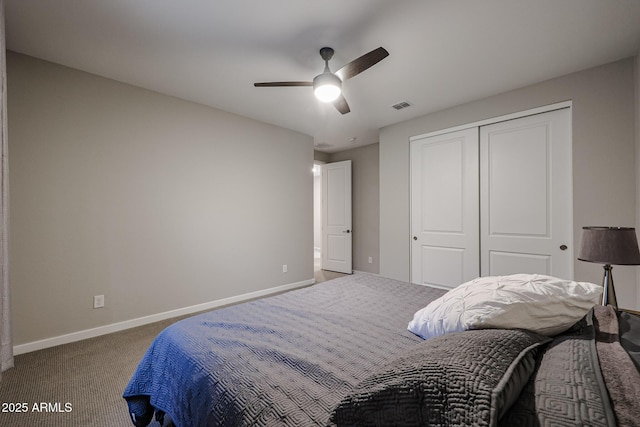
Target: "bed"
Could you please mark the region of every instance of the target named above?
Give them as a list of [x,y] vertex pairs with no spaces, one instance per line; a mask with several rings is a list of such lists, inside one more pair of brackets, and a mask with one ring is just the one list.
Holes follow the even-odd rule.
[[124,393],[134,426],[147,426],[154,417],[159,425],[192,426],[348,426],[472,425],[503,426],[576,425],[612,426],[640,418],[640,338],[640,318],[619,315],[605,307],[590,309],[566,331],[550,337],[520,328],[485,328],[448,333],[425,340],[406,328],[416,312],[445,296],[445,291],[365,274],[356,274],[290,292],[205,313],[175,323],[160,333],[146,352]]

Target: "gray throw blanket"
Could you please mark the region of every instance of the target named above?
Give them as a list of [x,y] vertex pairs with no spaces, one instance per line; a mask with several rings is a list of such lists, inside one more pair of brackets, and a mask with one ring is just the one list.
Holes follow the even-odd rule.
[[617,425],[607,389],[600,369],[599,356],[596,349],[596,331],[592,310],[570,330],[554,338],[540,358],[536,371],[516,402],[500,422],[500,426],[507,427],[574,426],[613,427]]
[[640,422],[640,374],[627,353],[620,344],[619,333],[619,326],[616,311],[610,306],[595,306],[594,311],[594,321],[597,329],[596,344],[602,372],[619,426],[638,426]]

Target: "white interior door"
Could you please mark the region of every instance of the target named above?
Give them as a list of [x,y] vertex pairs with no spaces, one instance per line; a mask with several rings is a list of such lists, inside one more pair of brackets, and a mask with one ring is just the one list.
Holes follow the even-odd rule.
[[352,272],[352,219],[351,160],[322,165],[322,190],[323,194],[322,201],[322,269],[351,274]]
[[411,281],[415,283],[447,288],[452,288],[479,276],[479,249],[478,128],[474,128],[416,140],[411,142],[411,255]]
[[480,127],[481,275],[503,275],[517,273],[540,273],[569,279],[573,279],[572,216],[572,174],[571,117],[569,108]]

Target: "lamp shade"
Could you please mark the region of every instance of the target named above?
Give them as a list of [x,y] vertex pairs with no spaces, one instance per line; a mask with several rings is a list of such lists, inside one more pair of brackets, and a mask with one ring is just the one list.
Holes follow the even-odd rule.
[[640,265],[640,254],[635,229],[628,227],[583,227],[582,240],[578,259],[584,261],[604,264],[623,265]]

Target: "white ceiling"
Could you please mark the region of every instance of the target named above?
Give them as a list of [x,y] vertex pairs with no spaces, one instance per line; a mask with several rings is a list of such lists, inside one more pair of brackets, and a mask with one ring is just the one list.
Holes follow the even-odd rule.
[[[5,0],[7,49],[210,106],[312,135],[316,144],[331,144],[322,151],[330,152],[378,142],[378,129],[384,126],[586,68],[636,55],[640,48],[640,0],[235,0]],[[327,45],[337,51],[330,65],[333,71],[370,50],[383,45],[391,56],[345,83],[344,92],[352,111],[343,117],[331,104],[322,104],[314,98],[310,87],[284,88],[254,88],[254,81],[310,80],[324,69],[318,50]],[[406,100],[413,106],[396,112],[390,105]]]

